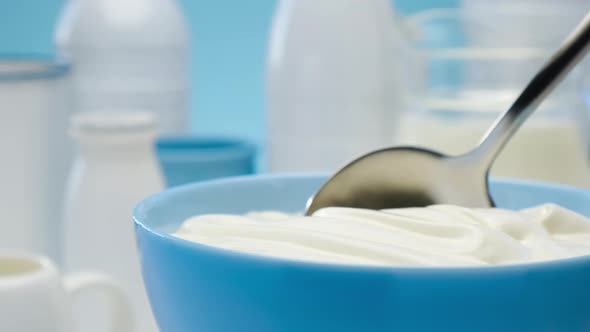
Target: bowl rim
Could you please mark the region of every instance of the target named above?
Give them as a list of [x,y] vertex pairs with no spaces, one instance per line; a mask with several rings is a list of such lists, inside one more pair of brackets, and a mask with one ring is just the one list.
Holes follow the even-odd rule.
[[159,157],[167,163],[178,163],[195,162],[202,163],[206,162],[210,163],[229,162],[248,162],[252,160],[256,153],[256,146],[248,140],[233,137],[217,136],[178,135],[176,136],[162,136],[156,141],[155,148]]
[[[434,273],[439,274],[452,274],[463,275],[467,273],[482,274],[520,272],[539,269],[561,269],[565,267],[586,264],[590,265],[590,254],[554,260],[495,265],[461,266],[422,266],[370,265],[345,263],[310,261],[305,260],[262,255],[216,247],[191,241],[176,237],[169,233],[156,230],[142,221],[146,212],[169,197],[209,187],[230,184],[291,179],[316,179],[320,180],[327,177],[327,173],[277,173],[275,174],[260,174],[237,176],[222,178],[190,183],[171,188],[152,195],[139,202],[134,209],[133,216],[136,232],[144,232],[159,239],[167,244],[224,258],[230,258],[249,261],[253,263],[272,264],[304,269],[315,269],[361,273],[407,273],[428,275]],[[551,188],[572,193],[576,195],[586,195],[590,204],[590,190],[569,185],[511,178],[507,177],[491,177],[490,183],[506,184],[540,188]]]

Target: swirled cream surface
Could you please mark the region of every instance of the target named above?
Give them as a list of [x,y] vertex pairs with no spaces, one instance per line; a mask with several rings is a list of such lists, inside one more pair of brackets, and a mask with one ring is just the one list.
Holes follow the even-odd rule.
[[174,235],[181,238],[207,245],[248,253],[308,261],[372,265],[409,266],[468,266],[506,264],[550,260],[590,254],[590,219],[554,204],[546,204],[519,211],[499,209],[474,209],[445,205],[436,205],[425,208],[408,208],[377,211],[351,208],[325,208],[308,217],[290,215],[277,212],[261,212],[244,215],[203,215],[187,219]]

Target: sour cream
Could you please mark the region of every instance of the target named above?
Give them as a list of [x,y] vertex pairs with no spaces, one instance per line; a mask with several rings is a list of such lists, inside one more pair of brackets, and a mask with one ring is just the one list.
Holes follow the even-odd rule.
[[424,208],[391,209],[378,211],[352,208],[324,208],[308,217],[287,214],[279,212],[258,212],[245,215],[199,215],[186,220],[174,235],[180,238],[206,245],[246,253],[291,259],[318,262],[394,266],[472,266],[506,264],[552,260],[590,254],[590,219],[562,207],[552,204],[545,204],[531,208],[517,211],[494,208],[488,209],[472,209],[447,205],[436,205]]

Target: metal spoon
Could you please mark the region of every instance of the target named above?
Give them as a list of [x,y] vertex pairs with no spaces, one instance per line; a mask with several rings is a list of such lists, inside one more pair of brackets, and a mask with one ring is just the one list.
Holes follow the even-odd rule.
[[493,207],[494,203],[488,191],[488,175],[490,167],[502,149],[521,125],[571,69],[583,58],[590,48],[590,11],[549,61],[534,77],[509,109],[499,117],[483,138],[478,147],[466,154],[454,157],[444,155],[438,152],[416,147],[393,147],[372,152],[355,160],[333,175],[307,203],[306,215],[310,215],[321,208],[332,206],[374,209],[427,206],[433,204],[452,204],[470,207]]

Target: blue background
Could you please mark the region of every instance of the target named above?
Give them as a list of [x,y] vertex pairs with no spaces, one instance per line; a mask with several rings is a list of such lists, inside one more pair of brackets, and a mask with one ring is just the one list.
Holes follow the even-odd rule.
[[[180,0],[192,32],[192,126],[195,132],[203,134],[229,134],[249,139],[254,142],[260,144],[264,141],[264,66],[267,40],[272,16],[277,0]],[[53,52],[53,29],[63,4],[64,0],[0,0],[0,52],[7,53],[23,52],[46,53]],[[400,13],[409,13],[429,7],[452,7],[456,0],[398,0],[394,2]]]

